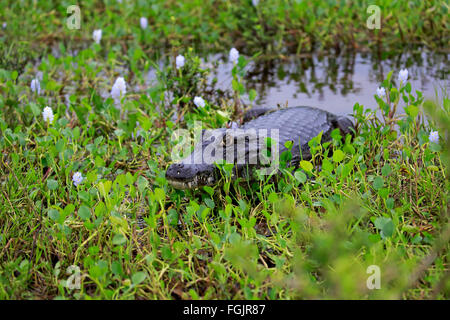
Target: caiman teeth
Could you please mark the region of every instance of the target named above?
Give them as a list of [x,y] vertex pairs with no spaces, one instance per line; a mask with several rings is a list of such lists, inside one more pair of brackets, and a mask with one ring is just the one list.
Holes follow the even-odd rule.
[[178,189],[191,189],[197,187],[197,179],[196,177],[193,181],[185,182],[169,179],[167,180],[169,184]]

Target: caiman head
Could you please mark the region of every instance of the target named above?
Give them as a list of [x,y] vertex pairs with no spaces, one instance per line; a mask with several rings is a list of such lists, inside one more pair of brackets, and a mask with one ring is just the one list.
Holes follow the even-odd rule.
[[171,185],[178,189],[190,189],[208,185],[215,185],[221,177],[220,167],[216,164],[223,163],[230,163],[234,164],[232,173],[232,177],[243,176],[248,173],[247,168],[258,163],[258,155],[263,140],[257,137],[256,133],[246,131],[239,129],[226,129],[223,128],[214,130],[202,130],[202,140],[196,144],[193,151],[189,156],[178,162],[171,164],[166,171],[166,178]]

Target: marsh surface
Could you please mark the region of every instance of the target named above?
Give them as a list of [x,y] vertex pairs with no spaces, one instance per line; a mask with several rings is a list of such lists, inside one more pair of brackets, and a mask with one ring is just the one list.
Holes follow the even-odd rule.
[[[424,52],[417,54],[407,53],[393,58],[381,60],[367,54],[356,53],[351,55],[334,57],[330,56],[321,57],[314,55],[301,57],[292,56],[282,60],[278,59],[268,60],[264,62],[250,63],[247,68],[246,83],[248,89],[253,88],[258,92],[254,105],[261,106],[268,106],[288,103],[289,106],[305,105],[314,106],[339,114],[348,114],[353,112],[353,105],[357,102],[367,107],[376,108],[376,102],[374,96],[377,88],[390,70],[394,70],[392,78],[397,81],[398,71],[404,68],[408,68],[412,88],[421,91],[426,98],[435,99],[449,91],[450,85],[448,78],[449,72],[449,55],[444,53],[428,53]],[[231,90],[231,80],[230,65],[225,62],[221,62],[216,70],[215,75],[218,80],[218,88]],[[209,57],[208,61],[216,61],[218,57]]]

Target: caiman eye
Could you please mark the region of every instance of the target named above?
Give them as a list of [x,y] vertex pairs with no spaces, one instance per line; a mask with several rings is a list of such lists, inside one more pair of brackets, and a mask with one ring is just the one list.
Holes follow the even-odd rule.
[[230,146],[233,142],[234,139],[232,135],[227,133],[226,133],[223,138],[222,143],[225,146]]

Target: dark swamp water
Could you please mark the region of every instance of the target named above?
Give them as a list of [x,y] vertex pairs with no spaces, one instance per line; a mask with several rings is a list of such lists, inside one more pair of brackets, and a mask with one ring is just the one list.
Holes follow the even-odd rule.
[[[442,102],[442,97],[447,96],[450,91],[449,74],[449,54],[443,53],[422,52],[417,54],[406,53],[390,59],[381,60],[368,54],[358,53],[350,55],[320,57],[315,55],[301,57],[291,56],[283,60],[277,59],[260,62],[250,62],[247,68],[245,82],[247,89],[256,89],[257,95],[253,106],[276,106],[277,104],[293,106],[303,105],[314,106],[341,115],[352,113],[354,104],[357,102],[369,108],[376,108],[376,102],[374,98],[377,89],[390,70],[394,70],[392,79],[397,80],[399,70],[407,67],[409,74],[408,80],[411,84],[414,95],[416,90],[421,91],[426,98]],[[216,87],[225,90],[231,90],[231,64],[222,59],[212,76],[218,79]],[[207,61],[217,61],[221,56],[210,56]],[[248,97],[243,97],[244,101],[248,103]]]

